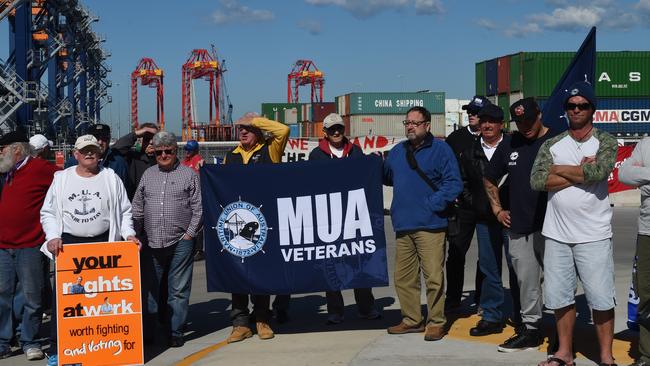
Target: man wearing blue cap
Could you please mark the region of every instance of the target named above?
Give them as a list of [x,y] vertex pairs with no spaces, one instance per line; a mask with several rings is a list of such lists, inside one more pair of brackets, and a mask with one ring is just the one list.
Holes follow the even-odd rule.
[[592,84],[585,82],[576,82],[566,92],[564,106],[570,129],[545,142],[540,149],[531,172],[530,182],[533,189],[548,192],[547,206],[542,233],[545,238],[544,269],[544,298],[546,307],[555,311],[559,344],[557,352],[539,366],[552,366],[571,365],[573,361],[572,336],[576,318],[575,295],[579,276],[589,305],[592,311],[600,348],[600,365],[615,365],[612,355],[615,297],[611,220],[613,211],[609,203],[607,178],[614,168],[617,152],[617,141],[610,135],[593,127],[593,118],[596,108],[596,100]]
[[195,140],[188,140],[184,148],[185,152],[185,155],[181,163],[186,166],[191,168],[198,174],[200,167],[204,165],[204,160],[201,156],[199,152],[199,143]]
[[[457,200],[455,216],[457,221],[458,232],[451,232],[448,237],[449,245],[446,266],[446,274],[447,281],[445,311],[455,311],[460,309],[464,280],[465,258],[473,237],[477,221],[471,202],[462,192]],[[486,97],[477,95],[467,104],[462,106],[462,109],[467,111],[469,123],[467,127],[461,128],[451,133],[445,141],[452,149],[458,160],[463,151],[471,148],[480,135],[480,124],[478,115],[480,110],[491,103]],[[474,302],[479,303],[482,274],[477,265]]]

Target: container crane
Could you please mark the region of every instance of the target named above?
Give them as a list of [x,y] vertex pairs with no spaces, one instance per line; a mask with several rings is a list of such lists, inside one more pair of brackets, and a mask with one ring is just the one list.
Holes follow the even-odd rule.
[[160,130],[164,130],[164,101],[163,70],[159,68],[153,59],[149,58],[142,58],[131,75],[131,119],[134,130],[138,128],[138,79],[141,85],[156,89],[156,99],[157,103],[156,114],[156,122]]
[[324,75],[316,66],[312,60],[297,60],[288,76],[287,81],[287,103],[299,103],[299,87],[308,84],[311,86],[311,102],[314,103],[323,101],[323,87],[325,80]]

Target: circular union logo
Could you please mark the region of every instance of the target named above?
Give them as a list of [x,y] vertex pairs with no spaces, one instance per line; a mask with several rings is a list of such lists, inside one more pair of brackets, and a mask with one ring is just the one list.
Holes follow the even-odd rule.
[[218,219],[216,228],[219,239],[224,249],[234,255],[242,258],[249,257],[261,251],[266,241],[268,229],[267,222],[264,216],[259,208],[250,203],[241,201],[233,202],[224,207],[222,212]]

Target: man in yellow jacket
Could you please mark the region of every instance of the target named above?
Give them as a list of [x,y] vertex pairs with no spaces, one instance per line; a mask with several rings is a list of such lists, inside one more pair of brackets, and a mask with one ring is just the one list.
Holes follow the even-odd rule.
[[[289,136],[289,127],[281,123],[263,118],[249,111],[234,124],[238,128],[240,144],[225,155],[224,164],[267,164],[280,162]],[[233,323],[233,330],[227,341],[231,343],[241,341],[253,335],[249,322],[249,295],[255,317],[257,333],[260,339],[270,339],[274,337],[274,333],[268,323],[270,316],[270,295],[242,294],[232,294],[232,308],[230,316]],[[286,311],[289,300],[289,295],[278,295],[275,300],[274,307],[278,313],[278,321],[286,320]]]

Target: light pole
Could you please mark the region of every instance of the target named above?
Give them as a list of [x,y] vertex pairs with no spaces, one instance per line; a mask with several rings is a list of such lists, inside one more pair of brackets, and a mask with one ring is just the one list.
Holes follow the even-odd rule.
[[120,94],[121,96],[120,89],[120,84],[119,82],[115,83],[117,90],[118,107],[117,116],[118,123],[117,128],[117,136],[121,136],[121,99]]

